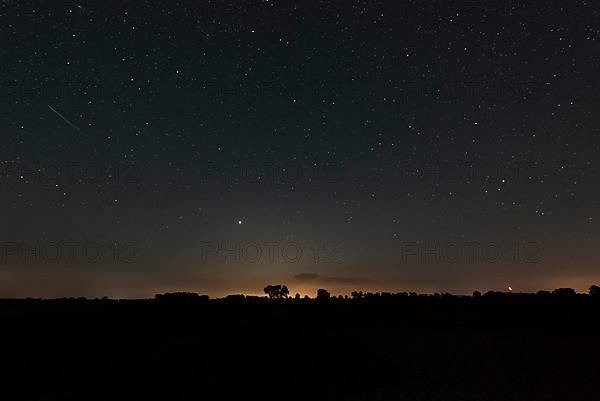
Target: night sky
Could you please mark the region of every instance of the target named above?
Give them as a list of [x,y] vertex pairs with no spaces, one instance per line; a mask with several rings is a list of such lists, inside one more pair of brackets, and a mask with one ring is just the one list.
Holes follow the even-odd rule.
[[261,294],[265,284],[286,284],[292,293],[313,295],[318,287],[342,295],[354,290],[470,293],[475,290],[534,291],[568,286],[581,292],[600,280],[599,248],[600,244],[600,7],[593,1],[306,1],[1,1],[0,15],[1,244],[0,297],[148,297],[160,291],[192,291],[217,296],[234,293]]

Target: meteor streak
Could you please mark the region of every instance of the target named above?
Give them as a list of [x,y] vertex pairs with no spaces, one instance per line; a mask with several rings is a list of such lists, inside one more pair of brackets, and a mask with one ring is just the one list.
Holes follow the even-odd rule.
[[71,122],[64,116],[52,107],[49,105],[48,104],[49,109],[59,116],[62,119],[73,128],[77,131],[79,132],[81,130]]

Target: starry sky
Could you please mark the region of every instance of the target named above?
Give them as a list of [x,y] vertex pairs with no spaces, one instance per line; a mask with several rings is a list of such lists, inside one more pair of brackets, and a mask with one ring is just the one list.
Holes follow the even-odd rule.
[[292,293],[313,295],[318,287],[340,295],[354,290],[470,293],[474,290],[534,291],[569,286],[582,291],[599,280],[600,209],[600,7],[592,1],[293,1],[289,0],[233,1],[28,1],[2,0],[0,7],[0,125],[2,144],[0,151],[0,297],[146,297],[164,291],[192,291],[217,296],[233,293],[260,294],[266,284],[286,283]]

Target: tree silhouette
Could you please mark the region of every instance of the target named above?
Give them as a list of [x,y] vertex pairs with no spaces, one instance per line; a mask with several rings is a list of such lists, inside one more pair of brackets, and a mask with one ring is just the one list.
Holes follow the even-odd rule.
[[318,289],[316,299],[320,302],[326,302],[330,300],[331,296],[329,292],[327,290],[323,289]]
[[600,287],[596,285],[591,285],[589,289],[589,295],[595,297],[600,297]]
[[269,285],[264,288],[265,295],[266,294],[267,294],[269,298],[279,299],[288,297],[289,293],[287,286],[283,285]]

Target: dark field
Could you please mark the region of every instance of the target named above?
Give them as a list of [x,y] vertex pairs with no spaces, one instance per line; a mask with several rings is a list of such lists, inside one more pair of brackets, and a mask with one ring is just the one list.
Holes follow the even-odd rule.
[[0,300],[2,360],[0,400],[100,400],[123,399],[156,400],[251,399],[306,400],[600,400],[600,304],[589,296],[564,300],[518,299],[502,299],[419,299],[398,301],[362,302],[334,300],[323,305],[310,300],[228,302],[224,301],[169,303],[153,301]]

